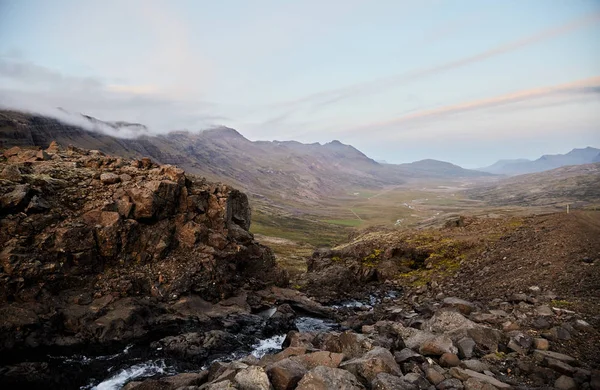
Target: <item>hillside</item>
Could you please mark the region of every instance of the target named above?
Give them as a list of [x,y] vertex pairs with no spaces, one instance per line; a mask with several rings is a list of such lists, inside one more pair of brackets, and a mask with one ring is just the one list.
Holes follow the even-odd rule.
[[482,200],[491,205],[548,206],[554,206],[563,207],[568,203],[575,207],[580,206],[600,204],[600,163],[567,166],[543,172],[517,176],[505,179],[490,185],[475,187],[465,192],[471,199]]
[[544,155],[537,159],[532,161],[524,159],[510,160],[501,160],[488,167],[477,169],[480,171],[488,172],[497,174],[516,175],[546,171],[564,166],[594,163],[600,161],[600,149],[589,147],[574,149],[565,154],[548,155]]

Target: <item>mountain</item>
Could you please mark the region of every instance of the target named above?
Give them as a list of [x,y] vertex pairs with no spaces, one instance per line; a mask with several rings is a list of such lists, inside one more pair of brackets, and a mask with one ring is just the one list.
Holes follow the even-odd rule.
[[491,205],[498,206],[512,205],[517,206],[557,206],[562,208],[567,203],[577,206],[582,206],[600,203],[600,163],[593,163],[589,164],[571,165],[546,171],[510,177],[490,185],[481,186],[465,191],[470,198],[484,201]]
[[536,160],[532,161],[524,159],[512,160],[501,160],[488,167],[477,169],[480,171],[498,174],[513,175],[517,175],[529,173],[541,172],[557,168],[564,166],[594,163],[600,161],[600,149],[589,147],[574,149],[565,154],[548,155],[544,155]]
[[[305,144],[294,141],[250,141],[234,129],[219,127],[199,132],[175,131],[162,135],[148,135],[144,125],[119,122],[105,122],[86,116],[78,118],[87,122],[76,125],[64,123],[56,119],[9,111],[0,111],[0,147],[23,146],[33,146],[46,147],[54,140],[60,144],[101,151],[113,155],[128,157],[149,157],[160,163],[180,166],[190,173],[201,175],[242,188],[255,197],[262,198],[266,197],[279,204],[292,202],[297,207],[310,208],[317,204],[325,197],[335,194],[343,194],[355,188],[379,188],[389,185],[399,185],[411,178],[430,178],[470,176],[485,176],[489,173],[467,170],[451,164],[430,160],[409,164],[394,165],[378,163],[355,148],[335,140],[325,144]],[[123,134],[131,138],[116,138],[114,134]]]

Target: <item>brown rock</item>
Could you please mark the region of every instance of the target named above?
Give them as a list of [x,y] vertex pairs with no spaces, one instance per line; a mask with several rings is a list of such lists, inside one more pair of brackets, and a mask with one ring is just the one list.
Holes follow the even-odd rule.
[[344,355],[340,353],[336,353],[327,351],[319,351],[311,353],[297,356],[291,358],[294,360],[302,364],[309,370],[318,366],[324,366],[333,368],[337,368],[341,363],[344,359]]
[[437,385],[445,379],[444,375],[442,374],[432,367],[428,367],[425,371],[425,375],[426,379],[434,385]]
[[556,389],[561,390],[576,390],[577,386],[573,378],[569,377],[565,375],[562,375],[555,381],[554,386]]
[[451,307],[456,309],[464,315],[468,315],[477,308],[473,303],[459,298],[453,297],[448,297],[443,299],[443,307]]
[[456,349],[453,345],[452,340],[446,336],[442,335],[438,335],[429,339],[422,344],[419,349],[419,352],[424,355],[428,355],[439,356],[445,353],[453,353]]
[[291,390],[295,388],[298,383],[306,373],[307,371],[304,365],[299,362],[288,358],[286,358],[266,368],[267,374],[275,390]]
[[100,175],[100,179],[102,183],[107,185],[114,184],[121,182],[121,178],[117,175],[113,173],[103,173]]
[[541,338],[535,338],[533,341],[535,349],[545,351],[549,349],[549,342],[547,339]]
[[36,159],[39,161],[45,161],[50,159],[50,156],[43,150],[39,150],[36,154]]
[[456,354],[450,353],[444,353],[440,358],[440,365],[443,367],[454,367],[459,365],[460,364],[460,360]]
[[394,375],[401,376],[402,374],[399,367],[390,351],[381,347],[376,347],[361,357],[352,359],[341,364],[340,367],[354,374],[363,384],[367,385],[372,382],[379,373],[386,373]]
[[16,156],[21,152],[21,149],[19,147],[15,146],[5,151],[4,152],[3,154],[7,159],[11,157]]
[[356,378],[356,377],[346,370],[320,366],[311,370],[301,379],[295,390],[364,390],[365,388]]
[[8,164],[0,173],[0,179],[8,180],[10,181],[19,182],[22,180],[22,176],[20,171],[18,167],[17,166],[12,164]]
[[418,390],[419,387],[405,380],[405,378],[392,375],[385,373],[379,373],[376,377],[371,384],[371,390]]

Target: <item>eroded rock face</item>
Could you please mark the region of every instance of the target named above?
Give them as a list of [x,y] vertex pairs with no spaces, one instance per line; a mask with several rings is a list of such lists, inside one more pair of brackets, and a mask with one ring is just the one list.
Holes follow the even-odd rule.
[[184,171],[174,166],[160,166],[147,159],[130,161],[72,147],[63,148],[54,143],[44,153],[16,147],[0,154],[0,278],[1,350],[57,344],[59,338],[62,343],[81,343],[134,338],[143,334],[157,317],[166,315],[165,309],[155,303],[175,301],[182,295],[195,296],[213,303],[239,293],[241,288],[257,289],[272,285],[287,285],[286,273],[277,267],[271,250],[257,243],[249,232],[250,210],[246,195],[225,185],[208,182],[201,178],[186,175]]

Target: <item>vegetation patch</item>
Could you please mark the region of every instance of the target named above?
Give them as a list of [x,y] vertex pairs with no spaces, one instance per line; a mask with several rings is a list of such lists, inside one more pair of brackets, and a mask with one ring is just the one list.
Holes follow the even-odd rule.
[[362,220],[354,219],[336,219],[332,220],[325,220],[324,222],[331,224],[343,226],[353,227],[360,226],[363,222]]

